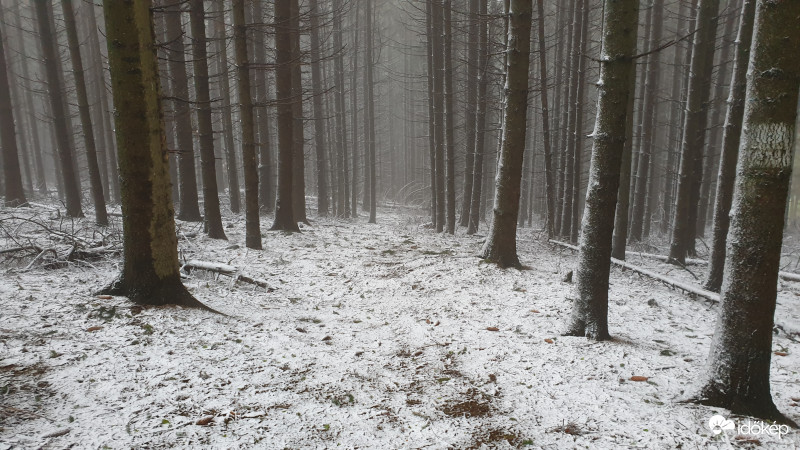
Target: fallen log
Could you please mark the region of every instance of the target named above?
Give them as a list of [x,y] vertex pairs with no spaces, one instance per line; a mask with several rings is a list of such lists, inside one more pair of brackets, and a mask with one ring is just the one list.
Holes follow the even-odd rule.
[[182,271],[188,272],[193,269],[205,270],[234,278],[236,281],[240,281],[262,287],[270,291],[274,290],[265,280],[257,279],[241,274],[240,271],[237,267],[225,264],[199,260],[190,260],[181,267]]
[[[611,258],[611,262],[616,265],[649,277],[670,286],[707,299],[713,302],[719,302],[719,294],[701,288],[692,284],[680,281],[637,266],[621,260]],[[550,240],[549,242],[574,251],[579,251],[578,247],[570,244],[555,240]]]

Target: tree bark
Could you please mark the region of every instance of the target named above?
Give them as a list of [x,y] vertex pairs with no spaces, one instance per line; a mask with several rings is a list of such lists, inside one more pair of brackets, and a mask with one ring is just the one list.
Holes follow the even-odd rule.
[[228,70],[227,41],[225,19],[225,4],[223,0],[216,0],[216,6],[218,17],[215,26],[216,40],[215,44],[220,72],[220,89],[222,100],[223,131],[225,146],[226,164],[231,213],[239,214],[241,207],[241,203],[239,183],[238,166],[233,134],[233,129],[230,82]]
[[202,182],[204,205],[204,223],[209,237],[215,239],[226,239],[222,222],[217,184],[216,163],[214,145],[207,50],[207,42],[205,24],[205,14],[203,0],[190,0],[189,6],[190,24],[192,35],[192,49],[194,76],[195,96],[197,107],[197,118],[202,174]]
[[444,98],[445,108],[445,128],[446,146],[445,150],[446,166],[446,232],[454,235],[456,222],[455,215],[455,205],[456,201],[455,190],[455,123],[453,82],[452,27],[452,0],[443,0],[443,12],[444,36],[443,34],[444,66],[443,70],[445,94]]
[[262,250],[258,193],[258,181],[257,161],[255,147],[255,131],[254,114],[251,96],[251,87],[250,68],[247,45],[244,0],[233,0],[232,6],[234,34],[235,58],[238,86],[242,140],[242,157],[244,172],[245,198],[246,248]]
[[325,139],[325,127],[322,97],[323,85],[320,65],[320,50],[319,21],[320,11],[317,0],[309,0],[309,18],[311,49],[310,51],[312,84],[315,142],[318,208],[318,215],[327,216],[329,212],[329,196]]
[[122,198],[124,261],[121,275],[104,293],[127,296],[134,302],[153,305],[176,304],[184,306],[206,308],[185,289],[180,280],[173,206],[170,197],[167,151],[165,144],[158,70],[149,0],[105,0],[104,5],[112,86],[116,113],[116,128],[119,156]]
[[350,217],[349,184],[347,161],[348,138],[347,133],[347,121],[345,109],[345,96],[346,92],[344,70],[344,52],[342,22],[342,9],[341,0],[333,0],[333,13],[334,65],[335,88],[334,97],[336,132],[337,183],[337,195],[336,199],[338,215],[345,218]]
[[257,135],[259,190],[259,205],[262,212],[269,213],[274,210],[275,203],[272,170],[272,150],[269,114],[267,105],[269,95],[268,80],[266,35],[268,31],[264,29],[264,19],[263,8],[264,0],[252,1],[252,14],[255,22],[251,28],[253,54],[252,58],[256,66],[250,72],[255,84],[255,98],[254,113],[255,127],[254,131]]
[[51,111],[54,118],[55,137],[58,149],[58,157],[60,169],[56,171],[62,175],[66,205],[66,214],[71,217],[84,217],[80,201],[80,190],[73,155],[73,147],[70,142],[69,133],[66,121],[68,116],[62,97],[64,91],[59,72],[59,61],[54,42],[54,27],[53,20],[48,12],[49,4],[48,0],[34,0],[42,52],[45,63],[45,68]]
[[736,178],[736,165],[739,152],[740,138],[744,113],[747,82],[747,72],[754,21],[756,0],[744,0],[739,24],[728,103],[718,175],[716,198],[715,202],[711,249],[708,272],[704,288],[718,293],[722,283],[726,254],[726,243],[730,222],[729,214],[733,198],[734,183]]
[[[0,29],[0,144],[2,144],[2,155],[4,184],[5,206],[10,207],[26,206],[27,201],[23,187],[20,167],[15,125],[12,107],[6,55],[4,48],[4,37]],[[0,10],[0,22],[5,18]]]
[[478,39],[479,55],[478,64],[480,72],[478,83],[475,131],[476,135],[474,164],[472,176],[472,186],[470,212],[467,234],[471,235],[476,233],[479,227],[481,201],[482,197],[483,171],[485,156],[485,141],[487,98],[489,67],[488,27],[486,18],[488,2],[481,0],[480,5],[480,15],[481,19],[479,24]]
[[294,221],[298,223],[308,223],[306,212],[305,191],[305,157],[304,148],[305,144],[304,131],[303,98],[303,92],[301,72],[300,25],[300,12],[298,0],[291,0],[290,7],[289,25],[291,58],[289,64],[291,71],[292,92],[291,101],[293,120],[293,151],[292,166],[293,170],[292,183],[292,196]]
[[544,23],[544,11],[543,4],[544,0],[537,0],[538,24],[538,44],[539,58],[540,80],[541,88],[540,97],[542,113],[542,123],[544,158],[544,164],[546,187],[546,195],[547,215],[545,228],[549,238],[554,238],[555,190],[554,179],[555,177],[552,156],[550,121],[550,116],[548,100],[548,86],[546,50]]
[[366,143],[365,154],[368,154],[368,162],[367,166],[369,183],[369,203],[368,207],[369,211],[368,223],[376,223],[376,163],[375,132],[374,91],[373,71],[374,69],[374,59],[373,43],[374,39],[373,22],[374,8],[372,0],[366,0],[365,11],[365,104],[366,107],[364,112],[367,125],[365,128],[365,141]]
[[631,93],[632,56],[635,51],[638,28],[639,0],[622,0],[605,3],[603,24],[600,79],[598,83],[597,115],[593,137],[594,141],[585,209],[581,229],[580,253],[576,273],[576,295],[566,335],[583,336],[596,340],[604,340],[610,337],[608,329],[608,292],[612,238],[622,156],[626,137],[626,119],[628,107],[628,97]]
[[470,0],[468,17],[467,50],[468,57],[467,66],[467,84],[465,120],[465,130],[466,146],[463,193],[461,214],[459,225],[467,228],[469,221],[473,180],[472,174],[474,170],[476,143],[476,118],[475,111],[477,107],[477,86],[480,75],[479,58],[479,47],[477,43],[479,39],[479,23],[482,19],[479,15],[479,0]]
[[800,14],[800,2],[757,0],[755,23],[749,62],[744,114],[725,267],[721,292],[721,301],[715,335],[710,349],[705,381],[696,398],[700,403],[730,409],[732,413],[753,416],[798,427],[776,409],[771,397],[769,377],[777,286],[786,203],[792,169],[793,150],[800,85],[800,53],[786,50],[800,48],[800,29],[796,22]]
[[516,250],[516,237],[518,212],[520,196],[520,188],[527,122],[528,80],[532,10],[532,0],[511,0],[509,12],[509,29],[506,58],[506,81],[505,85],[506,99],[501,151],[499,155],[492,223],[481,257],[502,267],[521,267]]
[[683,137],[681,149],[680,169],[675,207],[675,212],[669,256],[673,260],[680,264],[684,264],[686,256],[694,254],[695,225],[699,192],[699,184],[701,180],[703,148],[707,116],[707,106],[710,93],[710,82],[714,50],[719,0],[699,0],[697,19],[698,30],[693,44]]

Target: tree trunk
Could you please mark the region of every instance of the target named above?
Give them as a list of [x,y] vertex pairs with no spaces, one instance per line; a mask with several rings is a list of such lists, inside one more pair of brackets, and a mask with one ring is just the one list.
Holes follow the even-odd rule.
[[358,101],[357,89],[358,71],[358,56],[359,16],[358,9],[354,9],[352,68],[350,84],[350,95],[352,142],[352,157],[351,161],[352,167],[351,212],[353,218],[358,217],[358,198],[359,162],[358,157],[359,153],[358,144],[358,127],[356,126],[358,119],[358,109],[357,105]]
[[224,232],[220,209],[220,203],[218,194],[211,105],[207,50],[207,42],[205,24],[205,14],[203,0],[190,0],[189,6],[190,23],[192,38],[192,48],[195,94],[202,175],[202,183],[204,203],[204,223],[209,237],[213,239],[227,239]]
[[726,252],[726,240],[730,223],[729,213],[732,203],[737,161],[744,113],[747,82],[747,72],[755,11],[755,0],[744,0],[740,20],[733,66],[733,73],[731,81],[718,174],[716,200],[715,198],[711,251],[708,270],[704,288],[718,293],[722,283]]
[[461,215],[459,225],[466,228],[469,223],[473,179],[472,174],[474,170],[476,143],[476,122],[475,111],[477,107],[477,85],[480,74],[480,69],[478,61],[479,55],[479,49],[477,43],[479,39],[479,21],[484,20],[478,14],[480,0],[469,0],[468,31],[467,36],[468,42],[467,81],[465,121],[465,129],[466,147],[464,177],[464,184]]
[[264,19],[263,8],[264,0],[252,1],[252,11],[255,23],[251,28],[253,57],[256,68],[250,72],[255,84],[255,96],[256,104],[254,108],[255,131],[257,135],[259,188],[259,205],[262,212],[269,213],[273,211],[275,204],[272,171],[272,153],[270,123],[267,104],[269,95],[267,70],[267,47],[265,37],[268,31],[264,29]]
[[365,128],[365,139],[366,143],[365,154],[368,154],[368,165],[367,165],[369,184],[369,223],[376,223],[376,159],[375,136],[374,87],[373,75],[374,65],[373,56],[374,58],[373,43],[374,39],[373,22],[374,9],[372,0],[366,0],[365,11],[365,84],[365,120],[368,124]]
[[189,91],[185,57],[186,50],[183,37],[181,4],[177,3],[165,7],[165,14],[167,35],[166,39],[172,92],[169,93],[172,98],[178,155],[179,177],[179,210],[177,218],[186,221],[201,221],[201,217],[199,208],[198,193],[194,155],[193,130],[191,116]]
[[550,122],[548,99],[547,67],[544,21],[544,11],[543,4],[544,0],[537,0],[538,24],[538,44],[539,58],[540,80],[541,88],[540,97],[542,112],[542,127],[544,146],[544,164],[546,187],[546,195],[547,215],[545,227],[549,238],[554,238],[555,191],[556,189],[554,183],[555,176],[552,158]]
[[75,20],[75,16],[72,6],[72,0],[61,0],[63,11],[68,43],[76,89],[79,111],[87,157],[87,164],[95,212],[95,220],[98,226],[108,226],[105,200],[97,158],[97,154],[93,128],[90,113],[82,59],[80,53],[79,42]]
[[293,57],[291,23],[290,18],[292,11],[291,0],[275,0],[275,39],[276,61],[276,92],[278,135],[278,187],[275,218],[271,230],[300,231],[294,218],[292,197],[294,132],[292,74],[291,61]]
[[320,12],[317,0],[309,0],[309,19],[311,47],[310,51],[314,121],[317,184],[318,204],[318,215],[327,216],[329,212],[329,201],[325,139],[325,126],[322,100],[323,83],[320,66],[320,55],[319,18]]
[[348,190],[349,185],[347,163],[347,151],[348,147],[347,124],[345,109],[345,100],[344,51],[342,25],[342,9],[341,0],[333,0],[332,11],[333,16],[334,62],[335,91],[334,96],[336,132],[336,140],[337,194],[336,199],[338,215],[345,218],[350,216],[350,208]]
[[577,243],[579,231],[581,196],[580,192],[583,184],[581,183],[584,135],[583,131],[586,76],[587,53],[589,16],[588,18],[589,6],[588,0],[583,0],[581,12],[581,33],[577,79],[575,102],[575,127],[573,131],[573,151],[572,186],[571,225],[569,237],[571,243]]
[[80,200],[80,190],[73,155],[73,148],[70,144],[69,131],[66,121],[68,117],[62,97],[64,91],[59,72],[59,61],[54,42],[54,24],[48,10],[49,1],[45,0],[34,0],[42,52],[45,63],[46,78],[51,109],[54,119],[55,137],[58,149],[59,168],[58,172],[62,175],[66,202],[66,214],[71,217],[83,217]]
[[205,308],[182,285],[180,279],[173,206],[170,197],[167,151],[165,144],[157,61],[149,0],[106,1],[104,3],[110,68],[116,115],[116,124],[122,195],[124,261],[121,275],[104,293],[127,296],[134,302],[155,305],[172,304]]
[[233,213],[239,214],[241,206],[237,157],[234,143],[230,83],[228,71],[227,42],[225,18],[225,5],[223,0],[216,0],[216,6],[218,17],[215,27],[216,40],[215,44],[220,72],[220,89],[222,100],[223,131],[225,146],[226,164],[230,202],[230,208]]
[[455,124],[453,81],[452,30],[452,0],[443,0],[443,7],[444,34],[443,39],[444,55],[444,68],[443,72],[445,93],[445,126],[446,148],[445,152],[446,164],[446,233],[455,234],[455,205],[456,201],[455,190],[455,147],[454,138]]
[[506,81],[505,85],[506,99],[501,151],[499,156],[492,222],[482,255],[484,259],[496,263],[501,267],[521,267],[516,250],[516,240],[517,220],[520,196],[520,188],[527,122],[528,82],[532,4],[532,0],[511,0],[509,14],[509,30],[507,48]]
[[632,56],[635,51],[638,28],[639,0],[622,0],[606,3],[603,16],[602,55],[595,128],[592,134],[594,139],[587,195],[581,230],[580,254],[576,271],[576,297],[573,301],[572,313],[566,335],[583,336],[596,340],[604,340],[610,337],[608,329],[608,296],[611,249],[615,210],[620,178],[620,170],[626,135],[626,120],[631,84],[630,77],[634,74]]
[[430,170],[431,212],[431,219],[434,229],[437,229],[438,210],[438,206],[436,166],[436,144],[437,140],[436,136],[437,132],[436,123],[436,95],[435,91],[436,77],[436,68],[433,55],[435,44],[435,37],[433,26],[433,0],[426,0],[426,23],[427,89],[428,99],[427,103],[428,107],[428,135]]
[[625,142],[621,159],[620,178],[615,214],[611,257],[620,260],[625,260],[628,235],[628,224],[631,188],[632,154],[632,142],[634,115],[634,110],[636,91],[637,65],[635,61],[631,64],[631,74],[629,75],[630,89],[627,99],[626,111]]
[[254,115],[251,94],[251,88],[250,67],[248,55],[244,4],[244,0],[233,0],[232,6],[234,35],[235,59],[237,75],[242,138],[242,157],[244,172],[245,198],[246,248],[262,250],[258,193],[258,180],[257,161],[255,147],[255,130]]
[[470,212],[467,234],[475,234],[479,228],[483,178],[483,171],[485,156],[485,143],[487,96],[489,69],[489,53],[487,28],[487,1],[480,0],[480,19],[478,35],[479,58],[478,65],[480,73],[478,82],[475,131],[476,135],[473,174],[464,174],[472,177],[472,186]]
[[793,142],[797,117],[800,82],[800,53],[786,50],[800,48],[800,29],[796,22],[800,14],[800,2],[757,0],[755,24],[750,55],[743,122],[725,267],[717,325],[709,356],[705,382],[696,399],[703,404],[730,409],[732,413],[752,416],[797,426],[778,411],[771,398],[769,377],[777,286],[786,203],[792,168]]
[[432,19],[431,32],[433,40],[432,48],[434,109],[435,143],[435,166],[434,170],[436,175],[436,215],[435,228],[436,232],[442,232],[446,223],[446,214],[445,159],[445,144],[444,107],[444,80],[443,74],[444,66],[442,37],[440,33],[443,28],[443,21],[442,0],[430,0],[432,4]]
[[[4,48],[4,37],[0,29],[0,144],[2,144],[2,155],[4,184],[5,206],[10,207],[26,206],[27,202],[22,183],[14,118],[12,107],[6,55]],[[0,21],[4,21],[2,11],[0,11]]]
[[293,120],[293,151],[292,166],[293,170],[292,183],[292,196],[294,221],[307,223],[305,195],[305,157],[304,148],[305,144],[304,133],[303,92],[301,72],[300,25],[300,12],[298,0],[290,0],[290,43],[291,57],[289,64],[291,71],[292,92],[291,101]]
[[684,129],[684,136],[682,141],[680,169],[669,257],[680,264],[684,264],[686,256],[694,253],[694,242],[699,184],[701,180],[703,148],[707,116],[707,106],[710,93],[710,80],[712,71],[719,0],[699,0],[697,19],[698,30],[693,44]]

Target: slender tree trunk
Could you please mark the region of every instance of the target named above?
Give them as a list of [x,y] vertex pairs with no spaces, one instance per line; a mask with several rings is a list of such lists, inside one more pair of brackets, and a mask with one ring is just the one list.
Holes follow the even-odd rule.
[[684,130],[684,136],[681,149],[680,171],[669,257],[680,264],[684,264],[687,254],[693,254],[697,205],[702,167],[703,146],[707,119],[707,106],[709,95],[716,29],[719,0],[700,0],[697,17],[698,30],[693,45]]
[[244,0],[233,0],[232,6],[234,35],[235,57],[237,75],[241,125],[245,194],[246,248],[262,250],[258,194],[258,180],[257,161],[255,147],[255,133],[254,114],[251,96],[251,90],[250,67],[247,48],[246,25],[245,19]]
[[293,120],[293,152],[292,165],[293,169],[292,184],[292,196],[294,220],[298,222],[309,223],[306,214],[305,189],[305,155],[304,151],[305,141],[304,135],[303,92],[301,72],[300,27],[300,12],[298,0],[291,0],[290,24],[291,56],[289,63],[291,70],[292,92],[291,101]]
[[181,4],[176,3],[165,7],[169,69],[171,81],[175,125],[176,131],[176,142],[178,147],[179,177],[179,210],[177,218],[186,221],[201,221],[198,198],[198,191],[194,155],[193,130],[191,116],[188,79],[185,58],[185,46],[183,37]]
[[292,67],[291,62],[294,55],[292,48],[292,32],[291,28],[292,0],[275,0],[275,38],[276,60],[276,91],[278,134],[278,186],[275,219],[271,230],[299,231],[293,210],[292,191],[293,182],[294,134],[293,129],[295,125],[293,104]]
[[608,329],[608,293],[611,249],[615,210],[620,179],[620,170],[626,135],[626,119],[628,107],[628,97],[631,93],[632,56],[635,51],[638,28],[639,0],[622,0],[606,3],[603,16],[602,55],[600,79],[598,86],[597,116],[593,135],[594,139],[589,181],[581,232],[580,252],[576,275],[576,297],[573,301],[573,309],[566,335],[583,336],[596,340],[604,340],[610,337]]
[[446,224],[446,202],[445,151],[444,94],[444,76],[443,46],[441,32],[443,28],[443,21],[442,0],[430,0],[432,4],[432,20],[431,31],[433,39],[432,51],[433,75],[434,112],[435,140],[436,206],[436,215],[435,228],[437,232],[442,232]]
[[573,143],[572,195],[571,216],[570,221],[571,225],[569,237],[571,242],[578,243],[581,198],[580,193],[582,185],[581,168],[582,164],[584,143],[583,138],[584,113],[587,57],[586,57],[588,40],[589,4],[588,0],[583,0],[581,12],[581,31],[580,50],[578,67],[575,103],[575,123]]
[[342,7],[341,0],[333,0],[333,26],[334,50],[335,54],[334,61],[335,90],[334,95],[336,132],[337,182],[337,199],[336,197],[338,215],[346,218],[350,216],[350,208],[348,192],[349,185],[346,153],[348,148],[347,123],[345,108],[345,98],[344,51],[342,25]]
[[793,148],[800,86],[800,53],[786,50],[800,48],[800,29],[796,22],[800,14],[800,1],[777,2],[758,0],[756,4],[755,24],[750,55],[743,122],[728,243],[717,325],[708,360],[705,382],[696,398],[703,404],[730,409],[733,414],[749,415],[798,427],[778,411],[771,398],[769,375],[779,267],[787,196],[791,177]]
[[475,127],[476,138],[474,164],[472,176],[472,186],[470,212],[467,234],[475,234],[479,227],[483,177],[483,171],[485,156],[485,140],[488,80],[489,72],[489,55],[487,27],[487,1],[480,0],[480,4],[478,40],[479,56],[478,60],[479,74],[475,116],[476,120]]
[[82,59],[80,53],[79,42],[75,20],[75,16],[72,6],[72,0],[61,0],[64,18],[76,89],[79,111],[87,157],[87,164],[95,212],[95,220],[98,226],[108,226],[108,220],[104,195],[97,158],[97,154],[93,128],[90,113]]
[[[13,109],[12,107],[8,74],[6,53],[4,49],[4,37],[0,29],[0,143],[2,147],[2,156],[4,184],[5,206],[10,207],[16,207],[26,205],[27,201],[23,187],[20,168]],[[0,23],[5,20],[0,9]]]
[[64,91],[59,72],[59,60],[55,47],[54,24],[48,10],[49,1],[45,0],[34,0],[42,51],[45,62],[45,67],[51,110],[54,118],[55,138],[57,143],[60,166],[58,172],[62,174],[66,204],[66,214],[71,217],[83,217],[80,199],[80,190],[73,155],[73,148],[70,144],[69,132],[66,120],[68,119],[62,96]]
[[621,162],[619,188],[615,213],[611,257],[621,260],[625,260],[628,235],[628,224],[631,188],[632,154],[632,140],[636,91],[637,65],[635,61],[631,64],[631,74],[629,75],[630,89],[627,99],[626,111],[625,140]]
[[218,17],[215,26],[216,41],[215,46],[220,70],[219,77],[222,106],[223,129],[228,185],[230,200],[230,208],[233,213],[238,214],[241,208],[238,167],[235,144],[234,145],[230,82],[228,70],[227,41],[225,19],[225,4],[223,0],[215,0]]
[[455,123],[453,82],[452,27],[452,0],[443,0],[443,7],[444,37],[443,35],[444,61],[445,115],[445,126],[446,148],[445,152],[446,166],[446,233],[455,234],[455,205],[456,201],[455,190]]
[[476,143],[476,119],[474,111],[477,107],[477,86],[480,70],[478,63],[479,55],[478,41],[479,37],[479,21],[483,20],[479,15],[479,0],[470,0],[468,17],[467,50],[468,57],[467,66],[467,84],[465,120],[465,131],[466,147],[464,177],[464,185],[461,214],[459,225],[465,228],[469,223],[471,197],[473,186],[473,177]]
[[756,0],[744,0],[740,19],[733,65],[733,73],[731,81],[718,175],[716,198],[714,208],[713,232],[708,272],[704,288],[718,293],[722,283],[726,254],[726,243],[730,222],[730,212],[736,175],[736,165],[739,152],[740,138],[744,113],[747,82],[747,68],[749,59]]
[[252,28],[253,58],[257,68],[250,71],[255,83],[255,94],[254,117],[257,135],[259,188],[259,205],[262,212],[269,213],[274,210],[275,203],[272,172],[272,149],[269,114],[267,104],[269,95],[268,82],[266,33],[263,23],[264,19],[263,8],[264,0],[257,0],[252,2],[252,11],[256,25]]
[[493,214],[493,218],[487,239],[481,257],[502,267],[521,267],[516,250],[516,236],[521,180],[527,121],[528,91],[528,79],[532,9],[532,0],[511,0],[509,12],[509,30],[507,48],[506,81],[505,85],[506,99],[501,151],[499,156]]
[[544,21],[544,9],[543,4],[544,0],[537,0],[538,24],[538,40],[539,62],[541,90],[540,95],[542,114],[542,127],[544,146],[544,165],[546,185],[546,195],[547,215],[545,227],[549,238],[554,238],[555,192],[556,188],[554,184],[555,178],[552,156],[550,121],[550,115],[548,101],[548,87],[547,66]]
[[325,129],[324,114],[322,106],[322,100],[323,83],[320,66],[320,55],[319,18],[320,12],[317,0],[309,0],[309,19],[311,47],[310,55],[311,59],[312,90],[313,100],[316,164],[318,199],[318,214],[325,217],[329,212],[329,201],[325,139]]
[[116,119],[117,142],[119,143],[122,196],[124,261],[121,275],[111,286],[105,289],[105,293],[128,296],[134,302],[154,305],[173,304],[204,308],[182,285],[180,279],[173,207],[170,196],[167,151],[165,144],[158,69],[154,43],[150,0],[111,1],[105,0],[104,5],[108,43],[108,49]]
[[368,125],[365,130],[366,135],[365,139],[366,143],[365,154],[368,154],[368,166],[367,166],[369,182],[369,223],[376,223],[376,159],[375,136],[374,87],[373,75],[374,65],[374,59],[373,43],[374,39],[373,22],[373,17],[374,13],[372,0],[366,0],[365,11],[366,18],[365,23],[365,76],[366,80],[365,91],[365,109],[364,113],[368,120]]
[[359,17],[358,10],[354,9],[353,41],[352,66],[352,70],[350,83],[350,95],[352,142],[352,179],[351,202],[351,213],[353,218],[358,217],[358,185],[359,175],[358,171],[359,167],[358,128],[356,125],[358,120],[358,95],[357,91],[358,69],[358,55]]
[[197,117],[203,186],[204,210],[204,223],[209,237],[215,239],[226,239],[222,222],[217,184],[216,164],[214,144],[207,50],[207,43],[205,23],[205,14],[203,0],[190,0],[190,25],[192,33],[192,49],[194,76],[195,96],[197,107]]
[[431,219],[434,229],[437,229],[438,199],[437,193],[436,156],[437,129],[436,126],[436,95],[435,90],[436,78],[436,68],[433,54],[436,42],[433,26],[433,0],[426,0],[426,32],[427,80],[428,130],[428,134],[430,169],[431,213]]

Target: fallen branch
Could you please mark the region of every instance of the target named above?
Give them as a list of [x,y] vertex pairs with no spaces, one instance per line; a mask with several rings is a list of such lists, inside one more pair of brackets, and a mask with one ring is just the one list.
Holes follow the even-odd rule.
[[[701,288],[697,286],[667,277],[657,273],[611,257],[611,262],[616,265],[633,271],[661,282],[671,287],[683,290],[684,291],[707,299],[713,302],[719,302],[719,294]],[[575,251],[580,251],[577,246],[554,240],[550,240],[549,242],[569,249]]]
[[234,266],[225,264],[198,260],[190,260],[181,267],[181,270],[188,272],[193,269],[197,269],[204,270],[232,277],[236,280],[251,284],[271,290],[273,290],[265,280],[257,279],[241,274],[239,269]]
[[0,254],[15,253],[15,252],[31,250],[38,252],[41,252],[42,250],[40,247],[33,245],[29,246],[22,246],[3,249],[0,249]]

